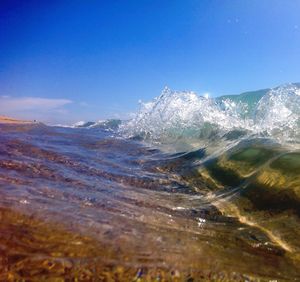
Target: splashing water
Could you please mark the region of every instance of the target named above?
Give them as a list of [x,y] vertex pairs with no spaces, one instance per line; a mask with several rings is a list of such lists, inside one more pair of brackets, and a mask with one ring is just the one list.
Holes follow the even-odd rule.
[[299,133],[300,127],[300,89],[293,85],[289,85],[284,87],[280,87],[272,90],[263,97],[259,102],[256,109],[254,123],[256,132],[262,131],[266,131],[269,136],[275,137],[279,137],[283,141],[294,141],[299,143],[300,139]]
[[198,96],[192,92],[178,92],[165,88],[160,96],[152,101],[147,103],[142,103],[139,111],[134,118],[122,126],[121,129],[127,136],[138,136],[150,140],[162,143],[169,142],[182,138],[188,139],[190,138],[207,139],[221,137],[231,131],[239,130],[244,132],[247,136],[251,135],[271,137],[281,142],[290,142],[299,143],[300,113],[300,89],[295,85],[292,84],[279,87],[270,91],[265,95],[253,106],[253,101],[248,103],[244,101],[238,101],[227,98],[221,99],[211,99],[206,97]]

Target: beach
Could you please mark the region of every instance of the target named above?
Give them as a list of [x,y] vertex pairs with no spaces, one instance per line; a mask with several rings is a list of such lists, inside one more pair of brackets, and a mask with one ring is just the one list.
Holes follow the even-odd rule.
[[31,124],[35,122],[33,121],[23,120],[10,117],[5,116],[1,116],[0,114],[0,124]]

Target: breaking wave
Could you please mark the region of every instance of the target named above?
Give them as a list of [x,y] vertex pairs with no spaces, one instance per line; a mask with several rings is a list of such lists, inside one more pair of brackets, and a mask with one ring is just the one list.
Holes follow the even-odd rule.
[[225,96],[216,99],[199,96],[193,92],[181,92],[175,91],[165,88],[160,96],[152,101],[145,103],[141,103],[140,109],[133,119],[125,123],[121,126],[121,130],[127,137],[138,137],[150,141],[162,143],[173,143],[178,140],[185,140],[189,139],[204,140],[218,139],[231,134],[229,133],[240,132],[236,136],[244,136],[269,137],[282,143],[290,143],[299,144],[300,140],[300,92],[299,85],[295,84],[288,84],[271,90],[257,100],[252,98],[250,92],[248,96],[229,98]]

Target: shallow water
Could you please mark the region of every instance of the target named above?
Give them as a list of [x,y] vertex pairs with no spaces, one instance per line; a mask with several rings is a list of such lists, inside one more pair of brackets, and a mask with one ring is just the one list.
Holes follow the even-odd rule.
[[283,281],[300,280],[299,252],[300,206],[299,151],[289,149],[261,138],[242,140],[218,154],[213,147],[180,153],[169,153],[175,148],[158,148],[140,141],[121,137],[115,132],[99,128],[91,129],[49,127],[42,125],[1,125],[0,130],[0,280],[33,280],[38,281],[59,279],[85,281],[193,281],[267,281],[272,280]]

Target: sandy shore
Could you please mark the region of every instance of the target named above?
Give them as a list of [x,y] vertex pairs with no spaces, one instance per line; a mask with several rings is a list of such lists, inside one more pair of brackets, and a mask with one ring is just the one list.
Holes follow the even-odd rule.
[[0,124],[30,124],[35,122],[33,121],[29,121],[21,120],[9,117],[3,116],[0,115]]

